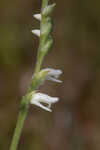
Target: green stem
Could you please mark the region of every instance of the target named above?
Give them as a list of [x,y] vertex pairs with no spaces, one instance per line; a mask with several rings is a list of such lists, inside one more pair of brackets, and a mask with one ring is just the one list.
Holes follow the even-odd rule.
[[25,120],[27,115],[27,109],[23,109],[21,110],[20,110],[17,123],[14,134],[11,145],[10,150],[16,150],[18,145],[21,134],[24,123]]

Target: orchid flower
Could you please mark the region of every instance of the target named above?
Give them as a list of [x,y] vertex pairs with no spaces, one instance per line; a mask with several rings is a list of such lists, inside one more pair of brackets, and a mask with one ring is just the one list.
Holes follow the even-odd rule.
[[45,80],[50,80],[56,82],[61,83],[62,81],[58,79],[62,73],[63,72],[59,69],[46,68],[46,69],[41,70],[43,71],[47,71],[48,72],[46,78],[45,76]]
[[[30,103],[42,108],[43,109],[47,111],[51,112],[53,111],[49,108],[51,108],[51,104],[58,102],[59,98],[57,97],[52,97],[47,95],[47,94],[40,93],[37,93],[33,94],[32,98],[30,102]],[[42,104],[47,104],[47,106],[46,106]]]

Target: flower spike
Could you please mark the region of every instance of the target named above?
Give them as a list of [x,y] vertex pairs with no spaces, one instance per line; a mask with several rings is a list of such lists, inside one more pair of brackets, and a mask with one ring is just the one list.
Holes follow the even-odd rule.
[[14,134],[11,145],[10,150],[16,150],[19,140],[23,126],[25,118],[26,118],[28,110],[30,104],[33,104],[47,111],[52,112],[51,107],[51,105],[59,101],[59,98],[57,97],[53,97],[46,95],[48,94],[39,93],[36,91],[43,81],[47,80],[51,80],[56,82],[60,82],[62,81],[58,80],[59,77],[62,73],[62,71],[58,69],[47,68],[42,70],[41,71],[41,66],[43,62],[44,57],[46,56],[51,49],[53,45],[53,39],[52,35],[53,27],[53,23],[51,15],[55,7],[55,4],[53,4],[49,5],[49,0],[42,0],[41,14],[37,14],[33,15],[33,17],[40,21],[40,30],[36,29],[31,32],[40,38],[39,43],[38,53],[37,58],[36,67],[34,72],[34,76],[33,76],[31,81],[30,86],[27,92],[23,97],[21,102],[20,111],[19,115],[18,120]]
[[[51,108],[51,104],[58,102],[59,98],[57,97],[53,97],[46,95],[48,94],[39,93],[35,93],[34,95],[33,93],[32,100],[31,99],[30,103],[42,108],[43,109],[47,111],[51,112],[53,111],[49,108]],[[47,104],[47,106],[45,106],[41,103]]]
[[31,31],[33,32],[32,33],[39,37],[40,37],[40,30],[36,29]]

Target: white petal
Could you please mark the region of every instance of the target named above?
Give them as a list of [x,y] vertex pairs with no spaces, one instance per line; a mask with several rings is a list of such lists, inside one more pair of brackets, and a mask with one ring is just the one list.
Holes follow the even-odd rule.
[[44,70],[44,71],[48,71],[48,75],[52,76],[56,76],[57,78],[62,74],[62,70],[58,69],[47,68],[45,69]]
[[31,101],[31,104],[33,104],[47,111],[51,112],[53,111],[49,108],[45,106],[44,106],[40,103],[36,101]]
[[59,69],[49,69],[49,70],[48,74],[52,76],[56,76],[58,78],[62,73],[63,72]]
[[34,18],[40,21],[41,21],[41,14],[37,14],[33,15]]
[[34,94],[34,96],[32,100],[35,101],[33,100],[37,101],[49,104],[49,103],[53,104],[51,103],[55,103],[60,99],[57,97],[53,97],[49,96],[46,94],[41,93],[38,93]]
[[48,81],[49,80],[59,83],[62,83],[62,81],[52,77],[48,77]]
[[37,30],[32,30],[32,33],[39,37],[40,37],[40,30],[35,29]]
[[59,69],[46,68],[46,69],[41,70],[43,71],[47,71],[48,72],[46,77],[45,80],[49,80],[60,83],[63,81],[58,80],[58,78],[62,73],[63,72]]

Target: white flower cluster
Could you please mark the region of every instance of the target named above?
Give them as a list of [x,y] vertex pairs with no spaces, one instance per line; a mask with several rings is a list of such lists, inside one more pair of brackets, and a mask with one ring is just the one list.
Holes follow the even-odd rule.
[[[48,94],[38,93],[34,93],[31,100],[31,104],[33,104],[39,107],[41,107],[41,108],[46,110],[47,111],[51,112],[53,110],[49,109],[51,108],[51,104],[55,103],[59,101],[59,98],[57,97],[53,97],[46,95]],[[62,74],[62,71],[58,69],[55,69],[48,68],[41,70],[44,71],[48,72],[47,75],[44,80],[51,80],[52,81],[61,83],[63,81],[59,80],[58,81],[58,77]],[[48,104],[46,106],[42,105],[44,104]]]
[[[30,103],[42,108],[43,109],[50,112],[52,111],[51,108],[51,104],[53,104],[59,101],[59,98],[57,97],[53,97],[46,95],[48,94],[38,93],[34,93],[32,96],[32,98],[30,102]],[[44,80],[50,80],[56,82],[61,83],[62,81],[58,79],[59,77],[62,73],[62,71],[58,69],[47,68],[42,70],[43,72],[47,72],[47,74]],[[37,30],[32,30],[32,33],[38,36],[39,38],[40,36],[40,30],[39,30],[35,29]],[[36,14],[32,16],[34,16],[34,18],[35,18],[40,21],[41,21],[41,14]]]

